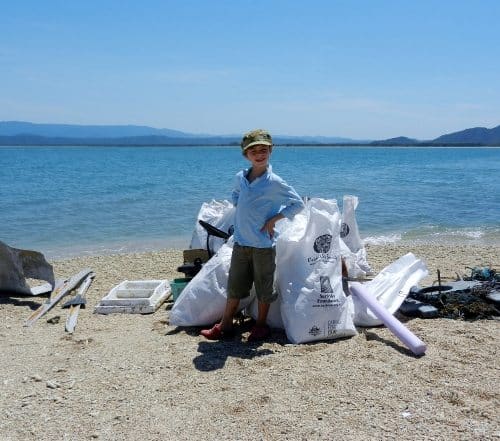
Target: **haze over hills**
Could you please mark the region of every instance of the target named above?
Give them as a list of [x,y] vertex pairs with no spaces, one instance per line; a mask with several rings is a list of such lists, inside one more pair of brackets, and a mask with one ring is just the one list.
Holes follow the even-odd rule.
[[[239,144],[242,135],[219,135],[195,134],[169,129],[160,129],[146,126],[128,125],[84,125],[62,124],[41,124],[18,121],[0,121],[0,145],[136,145],[140,146],[155,145],[234,145]],[[500,146],[500,126],[490,129],[480,127],[472,128],[440,136],[436,139],[423,141],[402,136],[379,141],[361,140],[340,137],[310,136],[295,136],[279,135],[273,136],[275,144],[288,145],[362,145],[385,146],[470,145],[493,145]]]
[[[115,144],[124,145],[204,145],[239,144],[242,135],[220,135],[196,134],[168,129],[159,129],[147,126],[125,125],[82,125],[60,124],[40,124],[18,121],[0,121],[0,145],[7,145],[11,144],[20,145],[65,145],[69,144],[86,145],[111,145]],[[283,144],[297,144],[364,143],[368,142],[339,137],[309,136],[298,137],[294,136],[278,135],[273,137],[276,143]]]
[[159,129],[146,126],[128,125],[84,125],[62,124],[38,124],[29,122],[17,121],[5,121],[0,123],[0,136],[33,135],[45,137],[78,138],[115,138],[130,137],[147,136],[186,137],[193,136],[177,130],[165,129]]

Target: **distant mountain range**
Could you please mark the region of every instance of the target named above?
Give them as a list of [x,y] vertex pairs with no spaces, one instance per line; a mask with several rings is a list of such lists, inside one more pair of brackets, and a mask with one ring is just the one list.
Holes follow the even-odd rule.
[[0,122],[0,136],[33,135],[44,137],[81,138],[121,138],[126,137],[159,136],[180,138],[192,136],[183,132],[169,129],[158,129],[145,126],[123,125],[82,125],[60,124],[38,124],[29,122],[13,121]]
[[[218,135],[194,134],[168,129],[159,129],[146,126],[126,125],[83,125],[61,124],[40,124],[16,121],[0,121],[0,146],[17,145],[85,145],[107,146],[114,145],[142,146],[177,145],[238,145],[242,135]],[[366,140],[357,140],[339,137],[309,136],[273,136],[275,144],[284,145],[361,145],[384,146],[417,146],[450,145],[500,146],[500,126],[490,129],[479,127],[443,135],[433,140],[420,140],[408,138],[402,136],[378,141]]]
[[480,143],[486,145],[500,145],[500,126],[490,129],[480,127],[472,128],[440,136],[433,141],[437,143]]
[[443,135],[431,140],[422,141],[415,139],[404,137],[398,137],[380,141],[372,141],[370,145],[391,146],[407,146],[411,145],[416,146],[421,145],[423,146],[428,145],[433,146],[448,145],[499,146],[500,146],[500,126],[490,129],[482,127],[471,128]]

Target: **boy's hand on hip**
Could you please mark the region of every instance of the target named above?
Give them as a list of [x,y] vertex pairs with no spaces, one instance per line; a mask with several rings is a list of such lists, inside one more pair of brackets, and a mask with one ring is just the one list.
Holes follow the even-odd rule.
[[278,214],[267,220],[263,227],[261,229],[262,232],[267,232],[271,238],[274,236],[274,232],[275,224],[280,220],[284,218],[283,214]]

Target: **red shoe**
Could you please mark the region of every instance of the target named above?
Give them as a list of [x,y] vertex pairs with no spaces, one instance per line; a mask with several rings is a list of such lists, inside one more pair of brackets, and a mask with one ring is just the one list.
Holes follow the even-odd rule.
[[252,328],[252,329],[248,339],[249,342],[259,341],[269,336],[271,332],[269,327],[267,325],[261,326],[257,326],[257,325]]
[[226,338],[231,337],[235,334],[233,330],[222,330],[221,325],[222,324],[218,323],[211,328],[200,331],[200,334],[209,340],[218,340]]

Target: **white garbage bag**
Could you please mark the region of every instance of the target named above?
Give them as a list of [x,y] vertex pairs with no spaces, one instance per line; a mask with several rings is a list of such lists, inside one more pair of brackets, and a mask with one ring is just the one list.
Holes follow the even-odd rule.
[[[336,240],[341,229],[336,200],[311,199],[304,210],[296,215],[292,221],[285,219],[276,224],[276,230],[279,234],[277,245],[277,263],[275,279],[279,295],[277,300],[271,305],[267,322],[273,328],[286,328],[283,315],[291,309],[302,318],[294,326],[301,329],[317,316],[309,313],[331,308],[312,308],[310,300],[321,293],[321,283],[317,284],[316,290],[311,289],[312,279],[322,267],[332,263],[319,260],[312,264],[304,267],[304,259],[311,256],[311,240],[315,238],[311,223],[321,218],[323,226],[326,217],[329,230],[332,234],[332,240],[330,254],[336,255],[340,252],[347,264],[350,277],[362,277],[359,264],[366,261],[366,253],[358,233],[343,235],[352,248],[360,247],[355,254],[342,239]],[[225,309],[227,282],[233,244],[231,237],[213,258],[208,261],[197,275],[186,287],[180,295],[170,313],[170,324],[180,326],[202,326],[209,325],[219,320]],[[365,284],[381,304],[392,314],[396,313],[412,287],[429,274],[424,263],[409,253],[385,268],[371,281]],[[352,335],[356,332],[354,326],[377,326],[383,324],[365,306],[351,296],[345,299],[344,314],[335,326],[340,330],[344,325],[347,330],[345,335]],[[231,227],[235,208],[227,201],[212,201],[203,204],[198,217],[226,231]],[[357,200],[356,196],[344,196],[344,219],[349,227],[349,232],[357,232],[357,225],[354,216]],[[240,307],[253,318],[257,318],[257,302],[253,289],[251,296],[241,302]],[[193,232],[192,248],[206,248],[206,231],[200,226],[202,234]],[[337,296],[340,268],[326,271],[334,274],[330,283],[333,297]],[[283,307],[283,292],[287,292],[287,304]],[[313,334],[319,331],[311,325],[310,330]],[[292,322],[291,335],[295,335],[296,331]],[[305,341],[312,339],[312,334],[308,334]],[[339,307],[330,309],[338,313]],[[335,225],[334,216],[339,220]],[[316,339],[326,338],[318,335]],[[341,293],[338,299],[343,300]],[[299,280],[304,280],[303,286]]]
[[[408,253],[386,267],[372,280],[363,284],[371,294],[375,296],[381,305],[392,314],[396,312],[408,295],[411,287],[417,285],[422,279],[428,275],[428,271],[424,262],[417,258],[412,253]],[[375,316],[367,307],[367,306],[358,299],[354,297],[354,325],[368,327],[381,325],[382,321]]]
[[368,274],[373,273],[369,264],[368,265],[366,250],[363,242],[360,236],[358,226],[355,215],[355,211],[359,201],[357,196],[349,195],[344,195],[343,199],[342,216],[342,221],[340,235],[341,239],[345,244],[350,252],[343,248],[342,253],[347,266],[349,277],[356,278],[362,278]]
[[288,339],[294,343],[337,338],[355,335],[356,330],[352,320],[354,311],[351,297],[346,297],[342,289],[340,243],[340,214],[335,200],[315,199],[308,200],[305,210],[305,216],[297,215],[289,228],[281,232],[276,244],[277,274],[277,283],[281,297],[281,314]]
[[[225,308],[227,296],[227,282],[233,246],[233,240],[231,237],[208,262],[204,264],[200,271],[186,286],[174,304],[170,312],[169,319],[170,324],[176,326],[205,326],[210,325],[220,320],[223,314]],[[253,299],[252,295],[240,302],[240,309],[245,308]]]
[[[202,205],[198,214],[190,245],[190,249],[207,249],[207,231],[197,221],[202,220],[217,228],[227,233],[232,229],[234,222],[235,208],[232,203],[227,200],[218,201],[216,200],[212,200],[209,202],[204,202]],[[216,237],[212,235],[209,240],[210,251],[215,254],[225,242],[224,239]]]
[[[355,279],[364,279],[367,274],[364,270],[362,270],[358,263],[358,254],[352,252],[347,246],[341,238],[340,238],[339,242],[341,255],[344,260],[348,273],[348,277]],[[359,251],[364,251],[364,247],[363,249]]]
[[342,222],[340,236],[351,251],[356,252],[364,246],[360,236],[358,227],[355,216],[355,211],[359,202],[358,196],[348,195],[343,195],[342,218]]

